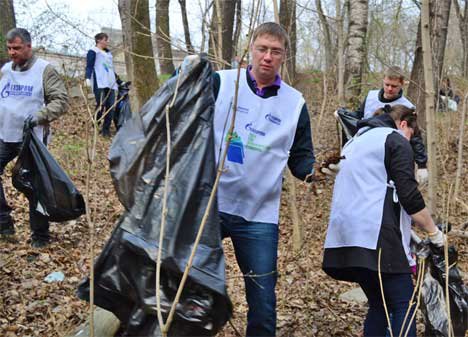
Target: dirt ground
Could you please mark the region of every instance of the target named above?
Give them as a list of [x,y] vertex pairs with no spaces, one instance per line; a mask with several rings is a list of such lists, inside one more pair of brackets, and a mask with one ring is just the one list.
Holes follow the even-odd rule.
[[[27,219],[28,201],[11,186],[10,174],[8,169],[3,178],[8,199],[14,208],[13,214],[16,224],[18,243],[0,242],[0,336],[12,337],[17,336],[65,336],[87,318],[88,305],[74,295],[79,281],[89,273],[89,263],[90,231],[84,217],[67,223],[50,225],[54,241],[47,249],[37,250],[31,248],[28,241],[30,233]],[[298,211],[304,227],[303,247],[298,251],[293,250],[292,225],[286,198],[282,199],[280,230],[278,296],[278,336],[285,337],[320,336],[359,336],[366,309],[364,304],[352,303],[339,299],[339,295],[352,288],[353,284],[335,281],[324,274],[321,269],[323,243],[326,231],[333,180],[327,179],[315,184],[315,192],[306,184],[296,181]],[[438,115],[438,166],[440,171],[437,212],[460,230],[468,221],[468,210],[453,200],[459,128],[459,114],[453,113]],[[86,124],[87,114],[82,102],[76,101],[68,114],[54,124],[54,136],[51,147],[53,153],[82,192],[86,192]],[[111,141],[99,137],[95,163],[92,171],[89,206],[93,208],[96,238],[96,249],[98,253],[109,236],[117,219],[123,210],[118,201],[111,182],[106,156]],[[312,119],[314,145],[318,163],[338,146],[336,127],[331,113],[336,107],[334,95],[329,95],[322,118],[320,116],[323,95],[319,75],[300,75],[297,87],[305,94]],[[234,306],[234,316],[219,335],[223,337],[243,335],[247,308],[245,304],[241,274],[235,262],[230,242],[226,241],[227,277],[228,291]],[[449,236],[450,241],[459,249],[459,268],[465,272],[465,283],[468,282],[468,244],[466,239]],[[468,159],[468,135],[465,131],[463,171],[459,199],[466,202],[468,198],[468,182],[466,178]],[[44,278],[53,271],[62,271],[66,277],[62,283],[44,283]]]

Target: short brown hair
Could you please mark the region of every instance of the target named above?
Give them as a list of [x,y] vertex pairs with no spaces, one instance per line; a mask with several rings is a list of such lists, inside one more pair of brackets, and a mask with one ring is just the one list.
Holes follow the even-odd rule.
[[405,79],[405,77],[403,71],[400,67],[396,66],[391,66],[386,69],[384,73],[384,77],[386,77],[390,79],[397,79],[401,81],[403,83]]
[[387,104],[384,107],[380,108],[374,112],[374,116],[383,115],[381,114],[387,113],[391,116],[394,121],[407,121],[408,126],[414,130],[414,135],[419,135],[419,129],[417,121],[417,115],[415,109],[407,107],[403,105],[397,105],[391,106]]
[[252,43],[254,43],[257,38],[263,35],[269,35],[273,36],[282,41],[284,45],[286,50],[289,48],[290,43],[289,36],[287,32],[281,25],[274,22],[266,22],[258,26],[254,31],[252,37]]
[[94,38],[95,40],[96,46],[99,41],[104,39],[108,39],[108,35],[105,33],[101,32],[101,33],[96,34]]

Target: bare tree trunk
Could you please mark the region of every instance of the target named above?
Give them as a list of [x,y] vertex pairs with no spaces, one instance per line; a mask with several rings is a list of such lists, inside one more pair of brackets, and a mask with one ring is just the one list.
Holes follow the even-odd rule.
[[131,52],[132,48],[131,43],[131,27],[130,4],[130,0],[118,0],[118,7],[121,21],[122,29],[123,45],[125,61],[126,65],[127,78],[128,82],[133,80],[133,66]]
[[468,3],[465,1],[461,1],[464,5],[463,14],[458,0],[453,0],[458,20],[458,24],[460,32],[462,45],[462,72],[464,79],[468,78]]
[[223,16],[222,25],[222,56],[224,60],[229,64],[231,63],[233,55],[234,45],[233,33],[234,27],[234,19],[236,11],[236,2],[238,2],[234,0],[229,1],[222,1],[222,18]]
[[[212,5],[213,5],[213,1],[210,1],[208,5],[208,0],[205,0],[205,4],[206,4],[205,8],[202,9],[200,3],[200,9],[203,13],[202,14],[202,21],[201,32],[202,38],[200,46],[200,52],[203,53],[205,52],[206,32],[206,28],[208,24],[210,24],[208,19],[207,18],[209,14],[209,11]],[[208,45],[209,43],[208,50],[210,47],[210,41],[211,31],[209,31],[208,34]],[[208,52],[211,55],[213,55],[210,51],[209,49]]]
[[16,21],[13,0],[0,0],[0,67],[8,58],[6,50],[6,43],[5,36],[9,30],[16,27]]
[[[434,82],[433,84],[435,92],[438,92],[439,84],[442,74],[447,37],[449,16],[450,10],[451,0],[438,0],[436,1],[430,1],[429,6],[430,11],[429,14],[430,22],[429,20],[430,37],[433,62],[437,67],[433,69],[434,73],[433,76]],[[416,106],[418,110],[418,119],[423,126],[426,116],[424,88],[425,88],[422,52],[421,23],[418,28],[418,34],[416,43],[415,58],[411,74],[411,81],[408,90],[408,96]],[[434,104],[436,104],[437,97],[434,97]]]
[[288,51],[286,64],[288,72],[289,78],[289,82],[292,83],[295,77],[296,59],[296,44],[297,40],[296,35],[296,0],[280,0],[280,4],[279,15],[280,23],[287,31],[289,35],[290,41],[290,45]]
[[156,0],[156,37],[158,54],[160,69],[161,74],[171,74],[175,71],[173,60],[171,42],[169,26],[169,0]]
[[187,50],[189,54],[193,54],[195,53],[191,40],[189,27],[187,14],[186,5],[186,0],[179,0],[179,3],[181,8],[181,12],[183,24],[185,41]]
[[[222,56],[219,52],[220,51],[219,44],[220,43],[218,36],[219,36],[218,31],[218,16],[217,1],[213,1],[213,8],[211,17],[210,28],[209,37],[210,35],[209,42],[209,46],[208,53],[218,61]],[[216,61],[213,65],[216,71],[217,70],[224,68]]]
[[[226,1],[216,0],[213,5],[213,9],[211,23],[211,35],[209,47],[209,53],[219,60],[219,66],[221,69],[230,67],[228,66],[231,62],[235,48],[234,33],[234,20],[236,13],[236,4],[238,0]],[[218,20],[220,14],[222,20]],[[235,33],[240,35],[240,32]]]
[[436,161],[436,144],[435,121],[435,98],[436,94],[434,86],[434,81],[433,60],[431,46],[430,8],[430,0],[424,0],[422,4],[421,15],[421,37],[424,68],[424,77],[426,85],[425,97],[426,101],[426,119],[428,160],[429,182],[428,192],[429,196],[428,201],[428,208],[434,213],[437,202],[436,197],[437,168]]
[[155,67],[155,63],[151,35],[150,31],[149,8],[148,0],[140,0],[136,1],[126,0],[130,2],[130,21],[131,43],[130,41],[133,70],[133,86],[137,99],[136,111],[139,111],[141,107],[153,94],[157,89],[159,85]]
[[235,24],[235,29],[233,39],[233,48],[234,48],[232,56],[238,56],[239,53],[240,55],[239,48],[239,39],[241,31],[242,19],[242,1],[240,0],[236,0],[236,8],[235,13],[236,17]]
[[408,96],[412,102],[416,105],[417,109],[419,123],[423,126],[425,126],[426,116],[424,106],[425,108],[424,82],[423,61],[422,52],[421,29],[421,21],[420,19],[418,27],[416,43],[415,54],[413,65],[410,77],[410,82],[408,88]]
[[[332,39],[332,35],[330,29],[330,24],[327,19],[323,11],[322,4],[321,0],[315,0],[317,12],[320,20],[320,25],[322,28],[324,40],[325,56],[325,66],[326,72],[331,74],[335,65],[336,57],[336,51],[335,44]],[[339,20],[337,12],[337,26],[339,26]],[[336,8],[339,8],[338,4]],[[339,0],[336,1],[340,2]],[[336,28],[339,29],[339,27]]]
[[454,194],[454,198],[458,201],[458,197],[460,184],[460,178],[462,174],[463,166],[463,143],[464,135],[465,119],[467,111],[468,98],[468,94],[465,94],[463,101],[463,108],[459,108],[460,114],[461,115],[460,119],[459,128],[458,147],[457,166],[455,182]]
[[368,21],[368,1],[364,0],[354,0],[349,2],[349,22],[348,45],[348,49],[346,67],[347,79],[346,84],[347,96],[359,100],[359,96],[361,92],[362,79],[367,52],[366,40]]
[[337,74],[338,84],[337,82],[338,90],[338,97],[340,106],[343,107],[346,105],[346,102],[344,86],[345,64],[344,59],[345,52],[344,48],[345,44],[344,21],[344,7],[343,9],[340,0],[336,0],[335,5],[336,5],[337,25],[337,30],[338,46],[336,54],[338,59]]

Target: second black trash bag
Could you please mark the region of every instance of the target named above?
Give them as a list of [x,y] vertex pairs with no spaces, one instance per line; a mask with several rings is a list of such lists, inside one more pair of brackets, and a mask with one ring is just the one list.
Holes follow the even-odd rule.
[[[183,272],[188,260],[215,181],[216,171],[213,132],[214,99],[212,85],[212,68],[207,60],[196,56],[189,56],[184,61],[178,74],[167,81],[143,107],[141,111],[126,122],[115,137],[109,153],[111,174],[120,200],[126,209],[95,265],[95,304],[114,313],[123,325],[124,336],[160,336],[156,310],[155,267],[159,243],[166,160],[166,130],[165,109],[172,99],[179,83],[173,108],[169,111],[171,135],[170,183],[168,193],[166,223],[163,240],[160,296],[162,312],[165,318],[173,301]],[[212,206],[181,299],[177,305],[175,317],[168,336],[214,336],[231,317],[232,307],[226,291],[224,259],[216,201]],[[78,296],[89,301],[89,278],[79,286]]]
[[[448,301],[445,286],[446,280],[446,266],[444,252],[443,248],[438,248],[430,244],[429,240],[422,240],[412,233],[413,251],[417,254],[419,258],[426,260],[421,291],[421,306],[425,323],[424,337],[464,337],[468,327],[468,289],[464,284],[459,270],[457,265],[458,259],[458,254],[454,246],[448,246],[448,261],[449,265],[448,284]],[[447,303],[450,302],[450,321],[448,317]],[[452,327],[453,334],[449,333],[449,326]]]
[[24,194],[28,199],[31,204],[35,206],[37,210],[48,217],[49,221],[58,222],[66,221],[74,219],[85,213],[85,203],[82,196],[65,172],[50,153],[47,148],[38,138],[32,129],[25,129],[22,147],[12,172],[12,180],[14,187]]

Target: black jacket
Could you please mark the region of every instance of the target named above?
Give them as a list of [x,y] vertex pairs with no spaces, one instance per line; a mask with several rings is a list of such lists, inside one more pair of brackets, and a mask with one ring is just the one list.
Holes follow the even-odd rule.
[[[326,248],[324,253],[323,268],[325,272],[334,278],[342,280],[354,281],[352,270],[356,268],[366,268],[374,271],[378,271],[378,253],[380,248],[382,252],[381,261],[381,272],[386,273],[411,273],[401,240],[400,219],[400,203],[409,215],[424,210],[425,204],[421,194],[418,189],[418,184],[414,175],[414,166],[413,153],[409,142],[396,131],[388,135],[385,142],[385,168],[389,180],[393,180],[398,195],[399,203],[393,202],[393,188],[387,188],[383,208],[383,214],[376,250],[357,247]],[[358,128],[367,127],[371,128],[382,127],[390,127],[396,129],[395,121],[387,114],[385,114],[358,122]],[[359,169],[366,170],[365,166]]]

